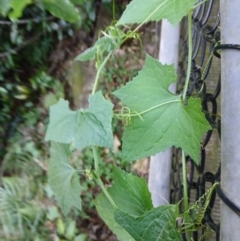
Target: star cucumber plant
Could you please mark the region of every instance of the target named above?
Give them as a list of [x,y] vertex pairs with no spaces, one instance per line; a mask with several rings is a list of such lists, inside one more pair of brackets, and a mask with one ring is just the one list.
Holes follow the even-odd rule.
[[[67,101],[60,99],[58,103],[50,107],[50,120],[45,139],[51,141],[51,156],[49,170],[49,182],[54,193],[64,214],[68,213],[72,207],[81,208],[79,175],[84,172],[101,187],[103,192],[98,195],[95,201],[96,208],[99,214],[109,227],[117,236],[120,241],[154,241],[158,240],[175,241],[181,241],[181,233],[185,232],[188,241],[191,241],[191,232],[196,230],[200,225],[207,206],[205,204],[194,219],[190,215],[192,209],[188,207],[187,184],[186,176],[185,157],[186,152],[198,165],[201,138],[203,134],[211,128],[201,110],[201,99],[186,96],[190,76],[192,48],[191,39],[192,27],[191,23],[192,11],[197,5],[198,0],[133,0],[127,7],[120,20],[116,21],[103,32],[92,48],[88,49],[75,59],[80,61],[95,60],[97,71],[92,93],[89,97],[89,108],[73,111],[69,109]],[[120,99],[125,106],[119,111],[113,111],[113,104],[104,98],[101,91],[97,91],[99,77],[105,65],[115,50],[120,47],[123,42],[129,38],[139,38],[138,29],[145,23],[151,21],[158,21],[164,18],[169,20],[174,26],[186,15],[188,15],[189,46],[188,65],[188,70],[183,92],[180,96],[169,92],[169,86],[177,79],[173,65],[164,65],[147,55],[144,66],[137,76],[125,86],[117,90],[113,94]],[[122,140],[122,158],[126,161],[131,161],[155,154],[173,145],[182,149],[183,176],[184,188],[184,213],[180,215],[178,204],[172,205],[166,205],[154,208],[151,200],[151,196],[145,180],[136,176],[127,173],[115,167],[113,173],[114,178],[112,186],[106,190],[99,174],[98,147],[113,148],[113,136],[111,126],[112,118],[120,118],[125,125],[125,129]],[[94,170],[76,170],[70,165],[69,158],[75,149],[81,150],[85,148],[92,148],[94,159]],[[212,191],[204,197],[206,204],[211,199]],[[180,216],[183,220],[180,227],[176,227],[176,221]],[[132,31],[131,24],[140,24]]]

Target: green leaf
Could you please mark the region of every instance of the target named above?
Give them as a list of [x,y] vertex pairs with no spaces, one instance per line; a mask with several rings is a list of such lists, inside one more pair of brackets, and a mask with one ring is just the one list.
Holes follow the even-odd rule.
[[80,150],[88,146],[99,146],[104,147],[113,148],[113,138],[111,126],[112,117],[113,113],[112,111],[113,105],[108,101],[104,98],[101,92],[97,92],[96,94],[90,95],[89,99],[89,103],[90,107],[85,110],[71,111],[68,106],[68,101],[60,99],[58,103],[50,107],[50,122],[47,131],[46,136],[46,140],[56,141],[62,143],[73,143],[76,148]]
[[8,92],[5,88],[1,87],[0,88],[0,94],[7,94]]
[[[177,147],[181,147],[185,152],[189,154],[197,164],[199,160],[200,143],[202,135],[211,128],[204,115],[201,111],[201,100],[197,98],[189,98],[187,107],[182,103],[181,96],[172,94],[168,89],[171,83],[175,82],[176,78],[173,65],[163,65],[151,57],[147,55],[144,67],[134,79],[125,86],[113,93],[131,110],[131,124],[127,125],[123,137],[123,160],[134,160],[155,154],[160,151],[164,151],[169,147],[173,145]],[[125,118],[130,118],[126,112]]]
[[[148,189],[145,179],[129,174],[119,169],[115,168],[113,173],[114,181],[112,187],[108,188],[108,192],[118,207],[120,209],[124,212],[128,213],[133,216],[136,217],[140,215],[153,208],[151,199],[151,195]],[[126,232],[123,229],[114,219],[114,209],[109,202],[103,193],[102,193],[97,196],[95,203],[98,212],[101,217],[109,227],[117,236],[120,241],[133,241],[132,237]]]
[[182,240],[176,228],[176,222],[178,206],[176,205],[164,205],[153,209],[145,213],[141,216],[136,218],[120,210],[115,210],[115,220],[131,234],[135,241],[158,241],[162,240],[167,241],[180,241]]
[[5,18],[8,12],[11,8],[11,1],[13,0],[2,0],[0,6],[0,15],[4,16]]
[[193,8],[197,0],[148,0],[146,5],[146,0],[133,0],[128,5],[117,24],[118,25],[138,23],[145,23],[151,21],[158,21],[162,19],[167,19],[171,24],[175,25],[181,21],[182,17],[186,15],[188,11]]
[[58,218],[60,217],[60,215],[57,207],[55,206],[50,206],[49,208],[48,206],[47,218],[48,220],[53,221]]
[[71,220],[66,229],[65,235],[64,235],[67,239],[68,240],[72,240],[75,236],[75,234],[77,230],[76,226],[76,222],[75,220]]
[[100,37],[95,43],[93,47],[89,48],[75,58],[75,60],[81,61],[85,61],[92,60],[97,56],[95,55],[99,55],[101,56],[106,52],[108,53],[114,50],[115,50],[118,45],[118,44],[113,38],[105,37]]
[[108,189],[109,193],[115,202],[118,207],[133,216],[138,216],[143,214],[144,212],[153,208],[151,197],[151,195],[148,189],[148,186],[144,178],[140,178],[134,175],[127,173],[122,170],[118,168],[114,167],[113,172],[113,179],[114,183],[112,187]]
[[124,230],[114,219],[114,211],[115,211],[111,204],[107,199],[103,193],[102,193],[98,195],[95,201],[95,206],[97,210],[98,213],[102,219],[110,229],[118,238],[119,241],[134,241],[134,240],[129,233]]
[[87,235],[85,234],[81,234],[77,236],[76,235],[73,241],[86,241],[87,239]]
[[65,224],[61,218],[58,218],[56,225],[57,233],[61,235],[64,235],[66,228]]
[[81,188],[79,181],[79,177],[76,170],[69,164],[68,159],[70,153],[69,149],[69,145],[52,142],[51,147],[51,155],[48,173],[48,181],[51,188],[54,193],[57,200],[61,208],[64,215],[67,215],[72,207],[75,207],[80,210],[82,209],[80,196]]
[[15,20],[21,17],[23,11],[26,6],[32,3],[32,0],[20,0],[22,1],[16,0],[12,0],[11,2],[11,6],[12,10],[8,15],[8,16],[11,20]]
[[71,2],[72,3],[78,5],[82,5],[86,3],[86,0],[70,0]]
[[50,12],[53,15],[61,19],[63,19],[69,22],[73,23],[79,21],[80,17],[79,15],[79,11],[75,7],[71,1],[67,0],[43,0],[42,5],[43,3],[44,8]]
[[92,60],[94,59],[97,52],[96,42],[94,46],[85,50],[84,52],[78,55],[75,59],[77,61],[84,61],[82,62]]

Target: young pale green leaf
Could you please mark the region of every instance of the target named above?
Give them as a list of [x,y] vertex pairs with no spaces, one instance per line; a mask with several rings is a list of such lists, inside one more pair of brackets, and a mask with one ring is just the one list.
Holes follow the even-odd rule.
[[[147,55],[144,67],[134,79],[125,86],[113,93],[131,110],[131,123],[126,126],[123,137],[123,160],[134,160],[155,154],[160,151],[163,151],[173,145],[181,148],[192,157],[197,164],[199,160],[200,143],[202,135],[211,128],[204,115],[201,110],[201,100],[197,98],[189,98],[187,107],[182,103],[181,96],[172,94],[168,89],[170,84],[174,83],[176,79],[173,65],[163,65],[151,57]],[[124,118],[130,118],[126,116]]]
[[71,1],[67,0],[43,0],[42,3],[45,9],[49,11],[50,13],[58,18],[65,20],[72,23],[79,21],[80,17],[79,12],[75,7]]
[[117,48],[117,44],[115,40],[113,38],[107,37],[100,37],[95,43],[93,47],[89,48],[75,58],[75,60],[81,61],[85,61],[92,60],[96,57],[97,54],[101,56],[106,52],[107,53],[112,51],[116,49]]
[[[114,168],[114,174],[113,172],[114,182],[112,187],[108,188],[108,192],[120,210],[124,212],[128,213],[134,217],[137,217],[143,214],[147,211],[152,209],[153,207],[151,199],[151,195],[148,189],[145,179],[127,173],[117,168]],[[95,204],[98,212],[102,218],[112,231],[118,236],[119,240],[125,241],[128,240],[135,240],[129,235],[125,232],[121,226],[114,221],[114,209],[109,202],[103,193],[98,195],[95,201]]]
[[69,145],[52,142],[51,145],[51,155],[48,173],[48,181],[51,188],[54,193],[57,200],[64,214],[67,215],[72,207],[77,207],[80,211],[82,207],[81,202],[80,196],[81,188],[79,181],[79,177],[76,170],[69,164],[68,158],[70,154]]
[[153,209],[136,218],[121,210],[116,210],[114,216],[116,221],[133,237],[135,241],[158,241],[162,240],[167,241],[180,241],[182,240],[176,228],[176,220],[177,216],[176,215],[178,207],[177,205],[164,205]]
[[69,107],[68,101],[60,99],[58,103],[50,107],[50,122],[47,131],[45,139],[62,143],[73,143],[76,148],[80,150],[88,146],[99,146],[104,147],[113,148],[113,138],[111,126],[112,116],[113,115],[112,111],[113,105],[108,101],[104,98],[101,92],[97,92],[97,93],[89,97],[89,108],[85,110],[71,111]]
[[26,6],[32,3],[32,0],[20,0],[22,1],[16,0],[12,0],[11,2],[10,0],[10,5],[12,9],[12,10],[8,15],[8,17],[12,20],[16,20],[16,19],[21,17],[23,11]]
[[192,9],[197,1],[198,0],[148,0],[146,5],[146,0],[133,0],[128,5],[117,24],[118,25],[138,23],[145,23],[151,21],[158,21],[162,19],[167,19],[171,24],[175,25],[180,22],[183,17],[187,14],[188,10]]

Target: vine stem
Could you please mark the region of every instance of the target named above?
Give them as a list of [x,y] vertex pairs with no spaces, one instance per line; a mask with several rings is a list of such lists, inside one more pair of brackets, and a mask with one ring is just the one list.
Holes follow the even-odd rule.
[[[187,99],[186,98],[186,95],[190,79],[192,64],[192,10],[189,10],[188,13],[188,59],[187,74],[183,92],[183,100]],[[182,149],[182,167],[183,181],[184,203],[184,222],[186,223],[190,223],[190,218],[188,212],[189,207],[188,200],[188,190],[187,177],[186,162],[185,153]],[[185,233],[187,241],[191,241],[191,234],[187,229]]]
[[185,83],[183,93],[183,100],[187,99],[186,98],[186,95],[190,79],[191,70],[192,66],[192,10],[189,10],[188,13],[188,59],[187,74]]
[[[189,207],[188,202],[188,190],[187,177],[186,162],[185,153],[182,149],[182,167],[183,183],[183,189],[184,198],[183,196],[184,206],[184,222],[188,224],[189,222],[190,224],[190,218],[188,212]],[[187,239],[187,241],[191,241],[191,239],[190,232],[186,230],[185,234]]]
[[[92,146],[92,149],[94,157],[94,167],[95,171],[94,172],[96,180],[98,184],[101,188],[106,197],[111,204],[114,208],[117,208],[117,206],[109,194],[102,181],[99,175],[99,162],[96,147],[94,146]],[[92,91],[92,96],[96,91],[100,75],[101,72],[103,68],[107,62],[110,57],[112,53],[112,51],[108,53],[108,54],[104,60],[101,64],[97,71],[97,73],[95,79],[94,85]]]
[[94,162],[95,174],[99,175],[99,163],[97,153],[96,147],[94,145],[92,148],[94,158]]
[[112,51],[110,51],[104,60],[101,64],[97,71],[97,72],[94,84],[92,91],[92,93],[93,95],[96,91],[100,75],[101,72],[103,68],[107,62],[110,57],[111,57]]
[[116,208],[118,208],[117,206],[109,194],[102,181],[100,177],[97,175],[97,179],[96,180],[98,184],[101,188],[106,197],[113,207],[114,208],[118,209]]
[[117,206],[109,194],[102,181],[99,175],[99,162],[96,148],[94,145],[92,148],[94,156],[94,169],[95,167],[94,175],[98,184],[101,188],[106,197],[111,204],[114,208],[117,208]]
[[116,17],[115,10],[116,12],[115,7],[115,0],[112,0],[112,10],[113,20],[115,23]]

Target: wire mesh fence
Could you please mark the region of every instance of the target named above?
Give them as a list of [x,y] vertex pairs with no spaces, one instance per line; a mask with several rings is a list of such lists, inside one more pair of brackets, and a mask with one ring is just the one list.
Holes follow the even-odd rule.
[[[192,20],[193,22],[193,29],[192,36],[193,44],[192,67],[189,87],[187,95],[201,97],[203,110],[207,119],[211,125],[213,129],[209,131],[204,137],[202,141],[199,165],[196,165],[190,157],[186,158],[187,165],[188,187],[189,202],[193,204],[200,199],[197,204],[199,212],[205,201],[204,195],[215,182],[220,181],[220,138],[221,134],[220,97],[221,82],[220,71],[220,57],[218,53],[216,55],[216,48],[220,43],[220,24],[219,1],[210,0],[202,4],[194,11]],[[220,240],[220,199],[215,190],[201,221],[202,227],[200,231],[193,231],[192,240],[196,241],[201,240]],[[177,203],[183,199],[182,170],[181,149],[174,149],[172,165],[171,186],[170,203]],[[182,91],[186,77],[188,48],[187,33],[187,19],[183,19],[181,26],[180,48],[179,57],[179,76],[177,89],[179,93]],[[193,220],[196,214],[196,210],[189,210]],[[183,240],[186,240],[186,238],[183,233]]]

